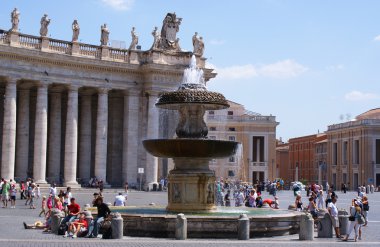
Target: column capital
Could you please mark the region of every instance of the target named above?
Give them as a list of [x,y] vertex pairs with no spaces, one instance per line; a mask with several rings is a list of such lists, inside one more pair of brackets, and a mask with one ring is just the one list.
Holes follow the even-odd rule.
[[110,90],[110,88],[103,87],[101,88],[97,88],[97,92],[100,94],[108,94],[108,93]]
[[68,91],[70,92],[71,90],[71,92],[74,91],[74,92],[78,92],[78,91],[80,87],[77,85],[75,85],[71,84],[67,86]]
[[21,79],[19,78],[9,77],[5,79],[7,80],[6,81],[7,85],[12,84],[17,84],[17,81]]
[[145,93],[145,95],[158,97],[160,93],[159,91],[150,90],[146,90]]
[[123,92],[124,96],[139,96],[141,94],[141,90],[135,89],[131,89],[127,90],[124,90]]

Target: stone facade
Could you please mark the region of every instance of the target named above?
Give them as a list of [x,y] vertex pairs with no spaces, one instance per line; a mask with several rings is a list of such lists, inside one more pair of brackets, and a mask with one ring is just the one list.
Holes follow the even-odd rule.
[[[173,50],[157,49],[145,51],[116,49],[105,45],[99,46],[75,42],[71,42],[1,30],[0,35],[0,93],[5,96],[0,99],[0,143],[1,177],[22,179],[32,177],[40,184],[55,182],[66,185],[76,186],[78,181],[85,182],[95,176],[112,185],[121,185],[128,181],[131,185],[138,184],[138,168],[146,168],[142,179],[145,184],[157,182],[158,171],[167,171],[167,161],[156,158],[146,153],[142,146],[141,140],[172,135],[162,125],[172,121],[173,115],[167,114],[162,117],[161,111],[154,106],[159,93],[177,89],[182,78],[183,72],[190,62],[192,53],[177,49]],[[205,59],[197,56],[197,65],[204,70],[205,81],[217,75],[205,67]]]
[[345,183],[349,189],[356,189],[360,185],[374,184],[376,187],[380,185],[380,109],[377,108],[357,116],[355,120],[343,123],[328,126],[327,137],[328,142],[327,147],[328,152],[327,159],[327,164],[329,165],[328,174],[328,181],[340,188],[341,183]]
[[257,180],[262,181],[271,180],[276,178],[276,155],[275,151],[276,145],[276,128],[279,123],[275,121],[275,116],[263,116],[259,114],[250,112],[245,109],[243,105],[229,101],[230,108],[224,110],[212,111],[208,111],[206,115],[206,122],[209,129],[208,138],[212,139],[229,140],[240,142],[242,144],[235,156],[225,159],[216,159],[210,162],[210,169],[215,171],[217,179],[221,178],[241,179],[247,182],[256,183]]

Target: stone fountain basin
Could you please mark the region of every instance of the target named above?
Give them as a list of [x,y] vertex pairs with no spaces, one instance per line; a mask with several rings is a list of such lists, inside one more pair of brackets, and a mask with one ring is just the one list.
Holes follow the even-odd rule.
[[221,140],[199,139],[195,139],[180,138],[176,139],[152,139],[143,141],[143,145],[148,152],[154,156],[164,158],[211,158],[209,159],[218,158],[226,158],[231,156],[235,154],[239,143],[238,142]]
[[[250,220],[250,238],[261,237],[279,236],[299,233],[300,212],[267,208],[232,208],[224,207],[218,208],[216,212],[202,212],[184,213],[187,220],[187,233],[189,238],[237,238],[238,220],[240,214],[245,213]],[[110,208],[112,212],[119,212],[123,218],[124,230],[124,236],[149,237],[174,238],[177,213],[166,211],[164,207],[157,206],[153,207],[111,207]],[[96,215],[96,208],[88,208],[95,213]]]

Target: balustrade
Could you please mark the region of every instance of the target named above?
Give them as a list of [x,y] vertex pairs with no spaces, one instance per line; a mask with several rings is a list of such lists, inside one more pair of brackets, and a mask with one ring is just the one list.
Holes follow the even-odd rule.
[[110,48],[109,51],[110,58],[114,60],[118,60],[127,61],[127,56],[128,52],[127,50],[123,50]]
[[0,43],[4,44],[8,44],[9,43],[8,38],[7,32],[6,34],[3,30],[0,30]]
[[71,49],[71,46],[69,42],[58,40],[50,39],[49,42],[49,50],[51,50],[60,53],[69,54]]
[[41,39],[37,37],[29,35],[21,34],[19,36],[19,40],[20,46],[23,46],[28,48],[39,49],[41,48]]
[[79,45],[80,49],[80,55],[88,56],[96,58],[100,58],[101,52],[101,48],[97,46],[85,44],[81,44]]

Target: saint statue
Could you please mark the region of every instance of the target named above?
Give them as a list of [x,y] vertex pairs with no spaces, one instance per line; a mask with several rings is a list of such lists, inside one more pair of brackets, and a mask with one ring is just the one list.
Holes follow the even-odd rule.
[[18,8],[14,8],[14,9],[11,13],[11,20],[12,26],[11,31],[16,32],[18,32],[19,19],[20,13],[17,9]]
[[160,43],[161,35],[158,31],[158,27],[155,27],[152,33],[152,34],[154,38],[153,44],[151,49],[159,49]]
[[110,33],[108,29],[106,24],[105,24],[101,26],[101,40],[100,38],[101,45],[106,46],[107,46],[109,39],[109,33]]
[[49,25],[51,20],[49,19],[47,14],[43,14],[45,15],[41,18],[40,24],[41,22],[40,34],[41,36],[46,37],[48,32],[48,25]]
[[192,38],[193,48],[193,53],[196,55],[203,56],[204,50],[204,45],[203,38],[201,37],[198,38],[198,34],[196,31]]
[[131,33],[132,39],[131,43],[129,47],[129,50],[135,50],[136,48],[137,43],[138,45],[138,36],[135,31],[135,27],[132,27]]
[[73,35],[72,38],[72,42],[77,42],[78,40],[80,29],[79,25],[77,21],[78,20],[74,20],[72,24]]

